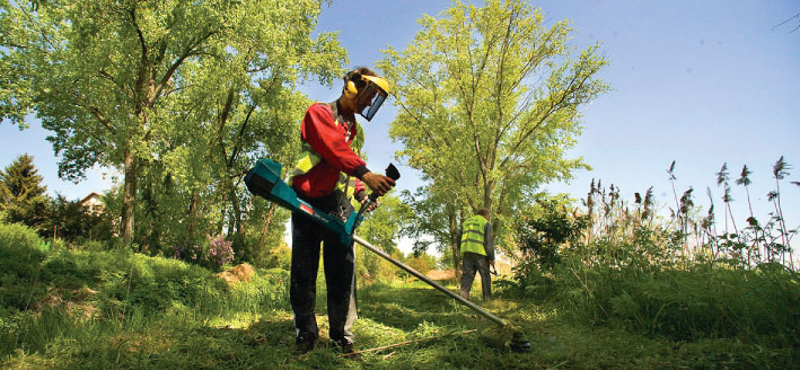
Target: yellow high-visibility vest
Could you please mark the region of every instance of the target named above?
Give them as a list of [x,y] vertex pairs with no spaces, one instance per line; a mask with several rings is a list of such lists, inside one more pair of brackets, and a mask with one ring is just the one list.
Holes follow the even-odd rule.
[[[287,182],[291,187],[293,177],[303,175],[307,173],[322,160],[321,156],[313,150],[307,142],[303,141],[301,151],[289,176]],[[356,211],[360,209],[361,203],[354,198],[355,184],[356,186],[355,178],[341,171],[335,189],[342,191],[353,206]],[[353,123],[356,131],[356,136],[349,146],[356,154],[360,156],[360,151],[364,142],[364,135],[357,121]],[[343,124],[337,120],[335,122],[336,126]]]
[[470,252],[486,256],[487,254],[484,247],[485,241],[484,228],[488,221],[482,215],[474,215],[465,221],[462,227],[463,228],[460,249],[461,253]]

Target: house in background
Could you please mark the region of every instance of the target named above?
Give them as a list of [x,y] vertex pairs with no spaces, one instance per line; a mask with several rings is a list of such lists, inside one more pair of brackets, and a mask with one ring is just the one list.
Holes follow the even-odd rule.
[[104,205],[102,200],[100,194],[96,193],[97,192],[92,192],[80,201],[79,203],[81,207],[86,208],[88,213],[93,214],[99,214],[102,210]]

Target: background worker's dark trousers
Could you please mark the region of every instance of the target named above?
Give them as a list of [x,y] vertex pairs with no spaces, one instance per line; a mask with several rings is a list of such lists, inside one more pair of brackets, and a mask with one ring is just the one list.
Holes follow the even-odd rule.
[[462,256],[463,261],[462,268],[462,274],[460,294],[462,298],[469,299],[470,292],[476,273],[479,272],[481,276],[483,299],[488,300],[492,299],[491,288],[491,279],[489,269],[489,257],[469,252],[464,252]]
[[[354,246],[341,244],[337,235],[313,221],[302,213],[294,212],[292,216],[292,251],[290,297],[297,337],[311,336],[318,338],[318,327],[314,313],[316,300],[316,282],[320,253],[320,242],[323,242],[323,254],[324,268],[327,290],[327,305],[330,328],[330,338],[340,344],[353,343],[353,335],[350,329],[356,316],[354,271],[355,265]],[[326,212],[333,207],[328,202],[306,199],[317,209]]]

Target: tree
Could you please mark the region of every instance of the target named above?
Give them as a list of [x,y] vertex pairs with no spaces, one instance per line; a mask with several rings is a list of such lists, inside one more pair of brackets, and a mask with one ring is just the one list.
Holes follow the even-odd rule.
[[[365,219],[356,231],[357,235],[393,256],[403,254],[396,246],[401,236],[401,230],[412,216],[410,207],[403,202],[397,197],[388,193],[379,199],[379,207],[369,213],[365,214]],[[393,276],[396,271],[396,267],[384,261],[378,256],[365,248],[356,246],[358,264],[375,278]]]
[[[10,203],[12,198],[11,193],[4,181],[0,181],[0,212],[6,209]],[[0,176],[2,176],[2,172],[0,172]]]
[[41,231],[45,220],[48,199],[45,193],[47,188],[41,184],[43,178],[33,164],[33,157],[23,154],[13,161],[4,171],[0,171],[0,188],[4,194],[3,201],[3,207],[6,212],[7,221],[23,223]]
[[[0,5],[0,41],[5,49],[0,67],[14,75],[2,82],[10,84],[0,97],[0,114],[19,123],[24,112],[34,109],[47,129],[53,131],[50,141],[62,160],[59,164],[60,176],[74,180],[80,179],[86,169],[98,164],[118,168],[124,175],[120,233],[126,242],[134,237],[134,222],[141,177],[156,163],[180,150],[215,150],[222,146],[221,138],[230,139],[228,127],[236,112],[257,112],[260,106],[292,89],[297,78],[315,75],[327,81],[340,72],[344,53],[330,33],[322,33],[315,40],[308,37],[314,28],[321,1],[257,0],[212,0],[199,2],[187,0],[160,0],[156,1],[114,0],[13,1],[1,0]],[[209,131],[219,133],[220,141],[197,142],[171,139]],[[217,122],[198,118],[195,112],[217,112]],[[250,137],[253,132],[240,125],[240,137]],[[221,172],[213,172],[211,177],[222,176]],[[196,184],[206,179],[190,180]],[[228,140],[229,147],[238,147]]]
[[379,199],[379,206],[373,211],[367,214],[364,220],[357,230],[360,235],[367,241],[381,248],[383,248],[389,253],[395,250],[395,247],[401,235],[401,231],[407,222],[412,216],[410,207],[403,202],[397,197],[391,194],[387,194]]
[[451,260],[458,275],[461,258],[457,237],[459,230],[459,220],[464,211],[458,207],[463,207],[454,198],[432,186],[418,188],[414,194],[408,191],[403,191],[404,202],[410,206],[413,215],[406,224],[403,232],[414,240],[414,252],[417,254],[425,252],[430,246],[434,246],[440,253],[445,254],[449,252],[452,256]]
[[47,216],[44,224],[49,236],[55,236],[69,240],[74,240],[78,238],[108,240],[111,236],[111,226],[110,221],[102,212],[92,213],[88,212],[80,203],[80,201],[72,201],[68,200],[62,195],[58,194],[56,198],[52,199],[48,208]]
[[[581,129],[579,108],[609,89],[596,75],[607,62],[598,52],[598,46],[589,47],[575,56],[566,42],[572,30],[566,20],[547,27],[542,13],[521,0],[493,1],[480,8],[457,3],[438,18],[426,16],[421,19],[422,30],[402,53],[389,47],[380,67],[396,85],[395,96],[401,111],[391,125],[390,135],[405,145],[398,154],[411,166],[420,170],[428,184],[447,199],[473,211],[483,207],[490,211],[490,218],[507,215],[542,184],[555,180],[569,179],[572,170],[588,167],[579,159],[568,159],[564,152],[573,145]],[[461,207],[454,206],[445,210],[457,215]]]

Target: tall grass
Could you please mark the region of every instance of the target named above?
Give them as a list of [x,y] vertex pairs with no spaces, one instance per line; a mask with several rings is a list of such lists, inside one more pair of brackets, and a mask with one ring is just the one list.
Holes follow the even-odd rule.
[[[572,210],[543,203],[539,214],[520,217],[514,227],[515,241],[523,252],[513,279],[504,282],[507,294],[527,296],[544,301],[554,301],[573,316],[596,325],[624,328],[631,332],[678,341],[694,341],[727,338],[753,343],[787,353],[800,346],[800,274],[796,271],[791,255],[790,242],[798,230],[786,227],[780,201],[780,184],[788,174],[789,165],[781,158],[774,166],[775,189],[768,198],[775,208],[764,225],[751,212],[746,227],[736,224],[730,206],[733,201],[727,163],[717,173],[717,184],[723,188],[723,220],[717,217],[713,199],[709,195],[710,205],[705,211],[696,202],[693,187],[680,194],[673,186],[677,178],[674,161],[667,171],[673,190],[675,204],[666,216],[655,209],[651,188],[642,196],[636,192],[632,203],[622,199],[619,187],[611,185],[606,189],[600,181],[593,181],[582,207]],[[751,183],[749,169],[745,167],[736,183],[748,187]]]
[[213,320],[217,317],[229,318],[238,315],[262,315],[279,307],[288,307],[288,273],[282,269],[260,270],[250,278],[249,283],[230,286],[204,268],[173,259],[146,256],[121,250],[101,251],[62,250],[46,253],[39,249],[41,241],[34,231],[24,226],[0,224],[0,349],[0,357],[6,357],[17,351],[32,353],[44,351],[58,341],[73,341],[83,343],[95,343],[97,338],[106,338],[155,326]]

